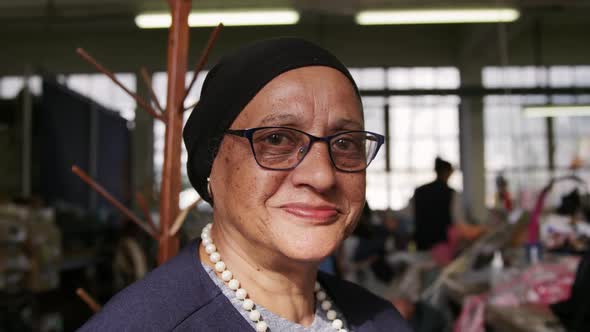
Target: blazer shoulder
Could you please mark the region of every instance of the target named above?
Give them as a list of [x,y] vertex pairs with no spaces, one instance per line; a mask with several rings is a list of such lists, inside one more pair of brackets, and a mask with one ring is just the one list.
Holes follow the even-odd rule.
[[142,279],[132,284],[117,294],[96,314],[85,324],[81,327],[79,331],[140,331],[170,331],[188,317],[212,301],[221,293],[217,287],[211,287],[212,282],[204,271],[196,254],[196,248],[195,243],[191,243],[176,256],[169,261],[150,272]]

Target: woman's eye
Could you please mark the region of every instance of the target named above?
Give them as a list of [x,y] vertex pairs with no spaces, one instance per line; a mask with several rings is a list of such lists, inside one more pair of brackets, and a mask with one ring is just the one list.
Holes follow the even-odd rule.
[[266,142],[273,145],[277,145],[284,144],[287,140],[286,136],[276,133],[272,133],[274,134],[269,134],[265,139]]
[[352,141],[345,139],[338,139],[337,141],[336,139],[335,145],[338,149],[342,150],[346,150],[353,149],[355,145]]

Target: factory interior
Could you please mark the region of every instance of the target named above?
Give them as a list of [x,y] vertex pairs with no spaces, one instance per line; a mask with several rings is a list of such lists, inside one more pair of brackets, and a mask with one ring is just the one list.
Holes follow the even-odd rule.
[[[226,54],[253,41],[286,36],[304,38],[332,52],[351,71],[362,100],[365,130],[385,135],[385,143],[366,171],[366,202],[356,228],[320,266],[322,270],[357,284],[394,305],[414,331],[495,332],[590,331],[590,39],[590,0],[329,0],[321,1],[303,0],[0,0],[0,157],[0,331],[76,331],[121,290],[150,273],[201,234],[201,229],[212,220],[213,208],[198,195],[186,174],[187,154],[182,138],[182,126],[199,100],[206,74]],[[447,166],[451,201],[438,213],[436,198],[420,199],[420,187],[434,181],[441,166]],[[443,241],[425,245],[417,239],[419,224],[442,224]]]

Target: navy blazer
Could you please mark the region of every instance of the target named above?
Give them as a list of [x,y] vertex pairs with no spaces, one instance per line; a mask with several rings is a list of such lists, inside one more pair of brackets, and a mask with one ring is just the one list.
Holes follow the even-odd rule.
[[[194,240],[176,256],[149,273],[143,278],[116,294],[103,308],[77,331],[255,331],[239,313],[210,278],[202,266],[197,251],[200,240]],[[378,331],[411,332],[409,326],[392,304],[376,296],[359,286],[324,273],[320,272],[318,278],[326,291],[343,313],[352,331]]]

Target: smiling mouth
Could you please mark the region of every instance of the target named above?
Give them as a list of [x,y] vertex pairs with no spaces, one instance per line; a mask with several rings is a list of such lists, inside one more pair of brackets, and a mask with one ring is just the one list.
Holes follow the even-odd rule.
[[334,220],[338,214],[338,210],[334,207],[330,206],[314,206],[302,204],[288,204],[281,207],[281,209],[288,213],[297,217],[309,220],[315,223],[326,223]]

